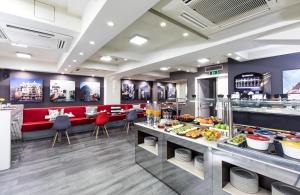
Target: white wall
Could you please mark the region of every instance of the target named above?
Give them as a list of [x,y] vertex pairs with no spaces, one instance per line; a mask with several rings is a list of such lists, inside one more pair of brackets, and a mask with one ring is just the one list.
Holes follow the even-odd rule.
[[120,104],[121,102],[121,95],[120,91],[121,87],[121,83],[120,79],[118,79],[110,77],[104,77],[104,104]]
[[225,98],[228,94],[228,76],[225,77],[218,77],[217,80],[216,85],[217,95],[222,94],[223,94]]

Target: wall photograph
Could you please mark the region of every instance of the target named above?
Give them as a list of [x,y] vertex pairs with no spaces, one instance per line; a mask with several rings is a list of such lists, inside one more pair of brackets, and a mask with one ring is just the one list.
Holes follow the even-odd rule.
[[53,102],[74,102],[75,100],[75,81],[59,80],[50,80],[50,101]]
[[79,96],[81,101],[88,102],[95,102],[100,100],[100,82],[80,82],[80,89]]
[[37,79],[16,78],[11,78],[10,81],[10,101],[13,102],[17,102],[21,103],[32,102],[30,103],[37,102],[42,102],[43,100],[43,80]]
[[287,70],[283,71],[283,93],[286,94],[300,94],[300,69],[296,69],[294,70]]
[[140,101],[147,100],[151,100],[152,98],[152,92],[153,82],[148,81],[130,80],[121,80],[121,100],[126,101],[133,101],[137,100]]

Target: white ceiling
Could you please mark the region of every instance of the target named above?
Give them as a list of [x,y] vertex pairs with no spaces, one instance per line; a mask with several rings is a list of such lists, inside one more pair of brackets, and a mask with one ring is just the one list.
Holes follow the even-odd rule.
[[[143,78],[149,80],[168,77],[170,72],[181,70],[184,71],[195,72],[197,67],[228,62],[228,53],[232,54],[231,58],[240,57],[239,61],[244,61],[291,53],[300,52],[300,2],[295,0],[269,1],[270,11],[256,17],[249,17],[249,20],[239,21],[234,25],[224,27],[208,22],[179,0],[133,0],[129,1],[111,0],[38,0],[41,2],[55,6],[55,20],[51,21],[38,18],[34,15],[34,6],[33,1],[25,0],[3,0],[0,10],[0,22],[8,24],[20,24],[41,30],[71,36],[70,47],[64,51],[44,49],[34,47],[22,48],[11,47],[10,42],[0,41],[0,68],[12,68],[4,64],[16,58],[15,52],[32,53],[32,60],[24,60],[30,69],[34,71],[41,71],[41,67],[35,65],[42,61],[45,67],[44,71],[87,75]],[[188,12],[208,25],[207,29],[198,28],[183,20],[178,18],[183,11]],[[130,44],[129,39],[137,34],[148,38],[146,45],[138,46]],[[115,60],[109,63],[101,62],[99,57],[107,55],[112,56]],[[210,62],[202,64],[196,61],[201,58],[208,58]],[[106,24],[110,20],[115,24],[112,28]],[[189,37],[182,37],[183,32],[189,32]],[[166,22],[166,27],[162,28],[159,23]],[[163,67],[168,68],[167,72],[159,70]],[[20,60],[16,60],[15,65],[20,64]],[[88,43],[94,41],[94,46]],[[29,65],[31,61],[33,66]]]
[[42,2],[51,5],[55,6],[56,8],[60,8],[64,9],[70,14],[78,17],[82,17],[83,14],[85,10],[86,5],[88,4],[90,0],[39,0],[37,1]]
[[[150,12],[147,12],[135,22],[127,28],[107,44],[97,52],[104,55],[120,56],[129,59],[137,61],[141,61],[147,56],[154,52],[175,48],[200,44],[201,42],[205,42],[203,38],[179,26],[165,20],[165,19],[158,16]],[[136,35],[139,35],[148,39],[148,41],[145,45],[139,46],[130,43],[129,39]],[[165,22],[167,26],[162,28],[160,25],[161,22]],[[186,32],[190,33],[188,37],[183,37],[182,34]]]

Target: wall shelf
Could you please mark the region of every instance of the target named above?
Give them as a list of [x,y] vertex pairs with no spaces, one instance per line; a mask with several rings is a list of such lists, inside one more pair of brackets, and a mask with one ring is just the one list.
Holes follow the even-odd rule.
[[271,195],[271,192],[266,190],[262,188],[260,188],[260,189],[257,193],[253,194],[246,193],[239,190],[231,185],[231,183],[227,183],[227,185],[222,189],[226,192],[232,195]]
[[187,162],[181,161],[174,158],[169,158],[171,159],[166,160],[170,163],[188,172],[201,179],[202,180],[204,180],[204,172],[202,168],[202,171],[198,170],[194,167],[193,161]]
[[158,148],[155,146],[151,146],[145,145],[143,142],[142,144],[138,144],[138,146],[144,149],[157,156],[158,156]]

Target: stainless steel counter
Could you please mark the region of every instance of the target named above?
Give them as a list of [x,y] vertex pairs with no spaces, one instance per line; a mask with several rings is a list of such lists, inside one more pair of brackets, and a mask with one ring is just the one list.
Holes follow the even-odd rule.
[[[229,169],[233,166],[238,166],[255,172],[260,175],[262,186],[261,194],[269,194],[270,190],[271,182],[276,181],[280,181],[295,186],[300,187],[300,163],[299,161],[266,154],[256,151],[240,148],[222,143],[210,142],[203,138],[193,139],[167,132],[157,128],[148,125],[143,123],[136,123],[136,136],[139,137],[136,141],[136,162],[162,181],[181,194],[236,194],[229,182]],[[187,169],[177,164],[172,163],[172,159],[170,154],[174,147],[181,147],[181,146],[203,154],[204,156],[204,164],[202,177],[197,177],[197,173],[193,173],[193,168]],[[158,136],[158,141],[157,156],[154,151],[151,158],[149,152],[140,147],[142,140],[139,132],[149,135]],[[155,159],[155,165],[148,160]],[[186,182],[187,180],[191,182]]]

